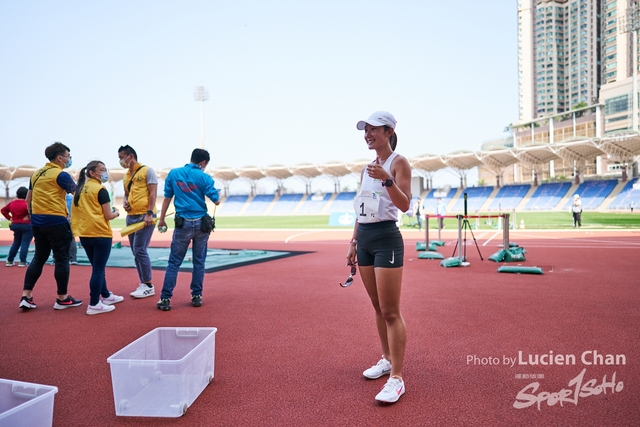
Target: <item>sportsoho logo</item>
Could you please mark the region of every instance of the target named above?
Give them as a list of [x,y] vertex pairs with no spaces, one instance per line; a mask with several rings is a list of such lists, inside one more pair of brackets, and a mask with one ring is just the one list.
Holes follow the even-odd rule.
[[[617,380],[617,371],[603,375],[601,381],[597,378],[587,379],[587,368],[584,367],[579,374],[568,381],[567,388],[563,388],[558,391],[546,391],[538,381],[531,382],[518,392],[512,406],[517,409],[524,409],[535,405],[539,411],[545,401],[547,406],[563,405],[570,403],[577,406],[580,400],[593,396],[604,394],[612,397],[624,390],[624,382]],[[524,354],[519,350],[516,358],[505,355],[499,357],[487,356],[487,357],[470,354],[466,356],[466,366],[480,366],[501,365],[511,369],[525,369],[529,372],[555,366],[574,366],[580,363],[584,366],[618,366],[626,365],[626,356],[622,354],[604,354],[594,350],[586,350],[578,355],[549,352],[544,354]],[[544,379],[545,375],[541,373],[515,373],[515,379]]]
[[[596,378],[585,381],[587,368],[583,368],[579,374],[568,382],[568,387],[554,392],[540,391],[540,382],[533,382],[528,385],[518,392],[513,407],[517,409],[523,409],[535,405],[539,411],[542,403],[546,402],[547,406],[553,406],[557,404],[571,403],[577,406],[580,398],[585,398],[602,394],[614,395],[621,392],[624,388],[624,381],[616,381],[616,371],[611,376],[611,381],[606,380],[608,375],[604,375],[600,384]],[[529,355],[525,360],[522,351],[518,351],[518,366],[576,365],[576,356],[572,354],[554,354],[551,350],[548,354],[536,355]],[[609,355],[600,354],[595,350],[588,350],[581,353],[580,360],[583,365],[626,365],[626,358],[624,354]],[[516,363],[515,358],[511,361]]]

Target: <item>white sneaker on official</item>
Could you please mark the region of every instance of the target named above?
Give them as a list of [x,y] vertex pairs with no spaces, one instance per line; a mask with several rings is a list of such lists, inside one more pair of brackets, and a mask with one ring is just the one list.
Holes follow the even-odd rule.
[[363,372],[363,375],[367,378],[372,379],[376,379],[386,375],[390,374],[391,370],[391,363],[383,356],[377,363],[377,364],[368,369]]
[[130,297],[131,296],[135,298],[144,298],[149,297],[155,295],[155,290],[153,285],[149,287],[147,284],[143,283],[142,282],[134,292],[130,293]]
[[375,400],[380,401],[378,402],[392,403],[396,402],[405,392],[405,388],[403,380],[395,377],[390,377],[387,382],[381,391],[376,395]]
[[106,313],[115,310],[115,307],[111,305],[103,304],[100,300],[95,306],[89,305],[87,308],[87,312],[86,310],[87,315],[92,315]]
[[111,291],[109,297],[101,299],[102,303],[106,305],[110,305],[118,303],[123,301],[124,297],[113,294]]

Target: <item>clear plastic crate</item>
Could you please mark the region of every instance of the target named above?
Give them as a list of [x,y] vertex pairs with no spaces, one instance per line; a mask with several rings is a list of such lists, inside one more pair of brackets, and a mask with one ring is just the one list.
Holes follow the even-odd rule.
[[4,379],[0,379],[0,427],[51,427],[53,419],[54,396],[58,391],[57,387],[32,383],[23,382]]
[[181,417],[214,377],[215,328],[191,328],[161,327],[153,330],[125,347],[107,359],[110,365],[116,413],[117,416]]

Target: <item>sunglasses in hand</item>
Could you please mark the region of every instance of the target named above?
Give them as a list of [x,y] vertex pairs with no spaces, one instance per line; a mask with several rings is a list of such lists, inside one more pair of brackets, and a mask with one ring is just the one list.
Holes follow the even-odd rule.
[[356,264],[349,264],[351,267],[350,275],[344,283],[339,283],[341,287],[345,288],[350,286],[353,282],[353,279],[356,274],[357,271]]

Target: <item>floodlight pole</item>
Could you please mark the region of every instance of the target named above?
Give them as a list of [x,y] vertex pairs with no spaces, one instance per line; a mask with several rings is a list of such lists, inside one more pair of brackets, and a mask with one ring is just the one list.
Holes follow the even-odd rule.
[[196,101],[200,101],[200,132],[201,136],[200,138],[201,148],[204,149],[204,111],[203,109],[204,101],[208,100],[209,98],[208,92],[204,86],[199,86],[195,88],[194,94],[194,98]]

